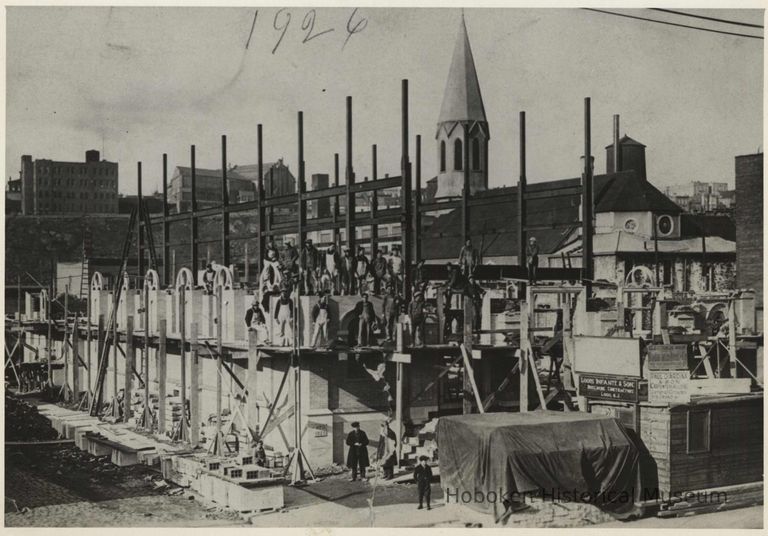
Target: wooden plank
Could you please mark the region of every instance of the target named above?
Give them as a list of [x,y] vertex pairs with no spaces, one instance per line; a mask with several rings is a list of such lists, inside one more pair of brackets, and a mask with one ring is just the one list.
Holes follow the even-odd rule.
[[134,338],[133,332],[134,326],[134,319],[132,315],[128,315],[126,323],[126,350],[124,374],[124,422],[128,422],[131,417],[132,413],[131,403],[132,399],[132,393],[133,373],[135,357]]
[[161,319],[158,326],[159,336],[156,364],[157,370],[158,392],[158,431],[163,435],[166,431],[166,399],[167,393],[166,389],[167,375],[166,335],[167,324],[165,319]]
[[[193,448],[198,445],[199,439],[200,411],[200,370],[199,357],[198,334],[198,323],[192,323],[190,327],[191,332],[190,335],[190,373],[191,377],[190,382],[190,419],[189,426],[190,434],[189,439]],[[186,408],[183,408],[182,416],[186,416]],[[219,382],[221,377],[219,374]]]

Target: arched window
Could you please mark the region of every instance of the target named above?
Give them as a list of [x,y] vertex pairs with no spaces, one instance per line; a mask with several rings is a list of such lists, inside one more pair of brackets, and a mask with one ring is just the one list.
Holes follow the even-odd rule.
[[440,171],[445,173],[446,169],[446,145],[444,140],[440,142]]
[[461,139],[456,139],[454,145],[454,170],[463,170],[462,162],[463,164],[463,148]]
[[472,168],[475,172],[481,170],[481,165],[480,144],[479,139],[475,138],[472,141]]

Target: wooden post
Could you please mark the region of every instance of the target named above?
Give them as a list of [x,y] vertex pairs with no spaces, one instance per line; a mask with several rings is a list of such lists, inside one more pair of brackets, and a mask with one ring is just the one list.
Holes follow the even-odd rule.
[[[112,342],[113,364],[113,390],[112,397],[115,401],[118,391],[118,346],[119,342],[118,335],[118,328],[117,317],[119,307],[116,298],[116,289],[113,289],[113,313],[114,321],[112,325]],[[120,283],[116,282],[115,286]]]
[[86,348],[87,372],[87,386],[86,393],[88,404],[90,405],[92,397],[92,376],[91,372],[92,364],[92,352],[91,343],[92,339],[91,318],[91,287],[90,282],[88,282],[87,291],[87,314],[86,337],[87,343]]
[[257,124],[257,147],[258,169],[257,188],[258,210],[258,220],[257,241],[258,245],[256,254],[257,260],[257,265],[256,276],[257,282],[262,268],[262,260],[264,255],[266,239],[266,235],[265,231],[266,225],[266,219],[264,201],[263,164],[263,135],[262,124]]
[[69,285],[65,284],[64,307],[64,328],[62,350],[64,361],[64,379],[63,386],[64,400],[69,402],[69,396],[70,392],[69,387],[69,354],[67,345],[68,331],[68,325],[69,311],[68,307]]
[[217,312],[216,325],[217,353],[216,364],[217,368],[216,383],[216,444],[218,445],[217,454],[223,454],[222,419],[222,381],[223,367],[222,363],[223,355],[222,324],[223,307],[222,300],[222,285],[217,286]]
[[[108,356],[104,356],[104,348],[106,341],[105,322],[105,318],[103,314],[98,315],[97,334],[97,366],[100,366],[99,360],[108,358]],[[89,401],[91,405],[96,404],[99,402],[95,397],[96,393],[92,391],[91,401]],[[91,366],[89,361],[89,371]],[[92,386],[90,390],[94,390]],[[106,383],[106,378],[104,380]]]
[[520,412],[528,412],[528,378],[529,368],[528,353],[530,348],[529,339],[529,303],[527,300],[520,303],[520,357],[519,355],[520,373],[519,398]]
[[47,371],[48,379],[47,383],[49,387],[53,387],[52,362],[52,351],[53,347],[52,332],[52,315],[53,293],[53,272],[51,272],[51,282],[49,286],[48,296],[47,319]]
[[190,248],[191,262],[190,267],[193,274],[193,286],[197,284],[198,258],[198,245],[197,241],[198,235],[198,221],[195,215],[197,208],[196,185],[196,150],[194,145],[191,145],[191,200],[190,223]]
[[74,322],[72,332],[72,343],[73,355],[72,364],[73,378],[72,382],[73,388],[73,398],[74,402],[79,402],[80,385],[79,378],[79,370],[80,366],[79,363],[80,359],[79,344],[78,315],[76,312],[74,319]]
[[142,371],[144,386],[144,429],[148,430],[152,430],[152,416],[150,408],[149,389],[149,361],[150,345],[149,322],[149,288],[145,277],[144,288],[144,323],[144,343],[142,365],[143,363],[143,371]]
[[470,176],[469,153],[469,126],[467,122],[463,126],[464,145],[463,143],[463,169],[462,208],[462,246],[471,237],[470,226],[470,214],[469,201],[471,189]]
[[404,432],[403,421],[403,396],[404,368],[403,363],[398,361],[396,364],[396,406],[395,410],[396,432],[397,439],[396,444],[396,459],[399,468],[402,458],[402,440]]
[[[137,259],[138,263],[137,270],[137,277],[140,278],[144,272],[144,258],[143,235],[143,231],[144,215],[142,203],[142,163],[137,161],[137,210],[138,216],[136,224],[137,250]],[[147,233],[151,232],[151,229],[146,229]]]
[[412,202],[412,196],[411,167],[409,153],[409,103],[408,80],[404,79],[401,84],[402,96],[402,105],[401,146],[402,192],[401,201],[402,209],[401,220],[402,250],[404,268],[403,273],[403,283],[402,294],[406,302],[411,301],[411,284],[410,277],[413,255],[411,220]]
[[728,347],[730,367],[730,378],[737,378],[737,348],[736,325],[735,304],[735,300],[731,300],[728,309],[728,333],[729,343]]
[[[374,256],[378,246],[378,225],[376,222],[378,207],[378,191],[374,189],[371,192],[370,213],[371,219],[371,255]],[[378,177],[377,162],[377,144],[372,144],[372,180],[376,181]],[[352,256],[356,255],[356,252],[351,252]]]
[[[473,339],[472,324],[472,316],[473,312],[472,303],[468,296],[462,296],[464,313],[463,317],[463,343],[468,352],[471,356]],[[473,378],[471,378],[472,371],[469,364],[468,360],[465,360],[463,368],[462,403],[462,410],[463,414],[468,414],[472,413],[472,399],[470,395],[473,391]],[[478,408],[482,413],[482,404]]]
[[[191,382],[190,403],[190,442],[193,447],[196,447],[199,441],[200,411],[200,385],[199,362],[198,331],[198,327],[197,323],[192,323],[190,327],[191,328],[190,341],[191,359],[190,364]],[[221,376],[219,374],[219,384]]]
[[421,173],[422,169],[421,150],[421,135],[416,135],[416,146],[415,150],[416,168],[415,178],[416,182],[413,206],[413,216],[412,218],[415,243],[414,252],[414,263],[417,264],[421,261],[422,256],[421,219]]
[[226,135],[221,135],[222,166],[222,182],[221,186],[222,198],[222,205],[221,212],[222,222],[221,235],[222,257],[222,264],[228,268],[230,265],[230,252],[229,229],[229,212],[228,208],[229,202],[227,168],[227,139]]
[[186,390],[186,313],[185,286],[183,284],[179,290],[179,298],[180,302],[179,309],[180,333],[180,397],[182,409],[182,417],[180,427],[180,437],[183,441],[188,439],[186,428],[186,401],[187,399]]
[[158,393],[158,432],[165,435],[166,429],[166,386],[167,372],[166,323],[166,319],[160,319],[158,327],[158,345],[156,365],[157,369]]
[[126,349],[124,373],[124,418],[123,422],[127,423],[130,419],[132,414],[131,408],[133,371],[135,360],[135,351],[133,335],[134,319],[132,315],[127,316],[126,335]]
[[[340,171],[339,154],[335,152],[334,157],[334,186],[337,187],[339,186]],[[333,221],[335,225],[340,219],[339,196],[337,195],[334,199]],[[333,243],[338,246],[340,243],[340,231],[338,226],[334,226],[333,233]]]
[[592,226],[593,208],[592,168],[591,149],[591,101],[588,96],[584,101],[584,137],[584,168],[582,186],[582,248],[583,254],[582,279],[586,280],[587,299],[591,298],[591,282],[594,278],[593,269],[593,230]]

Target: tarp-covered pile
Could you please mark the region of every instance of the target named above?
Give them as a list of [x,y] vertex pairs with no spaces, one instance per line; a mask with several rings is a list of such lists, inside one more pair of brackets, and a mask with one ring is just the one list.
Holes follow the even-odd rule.
[[510,504],[503,502],[520,503],[527,495],[560,502],[589,502],[618,516],[633,510],[634,494],[640,453],[621,424],[614,418],[577,412],[530,412],[525,413],[500,413],[443,417],[439,419],[437,430],[441,483],[448,502],[458,502],[479,511],[500,516]]

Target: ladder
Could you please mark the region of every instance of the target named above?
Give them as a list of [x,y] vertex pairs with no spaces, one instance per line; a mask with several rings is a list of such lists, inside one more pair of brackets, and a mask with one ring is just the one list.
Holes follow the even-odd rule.
[[141,210],[144,229],[144,236],[146,239],[147,248],[149,251],[149,257],[150,261],[149,266],[150,269],[157,270],[158,266],[156,253],[152,229],[150,217],[144,200],[140,200],[142,210]]
[[122,250],[120,266],[116,274],[114,281],[115,289],[113,302],[105,332],[105,339],[101,354],[98,361],[98,371],[93,401],[88,412],[92,416],[97,416],[99,408],[102,402],[104,384],[108,367],[110,344],[116,344],[117,341],[111,341],[117,319],[117,311],[122,291],[122,276],[127,272],[130,249],[133,242],[133,235],[138,213],[138,206],[131,213],[128,229]]
[[81,301],[87,298],[88,294],[88,287],[90,283],[89,278],[89,260],[92,250],[92,241],[90,228],[86,227],[84,231],[83,238],[82,256],[81,279],[79,298]]

